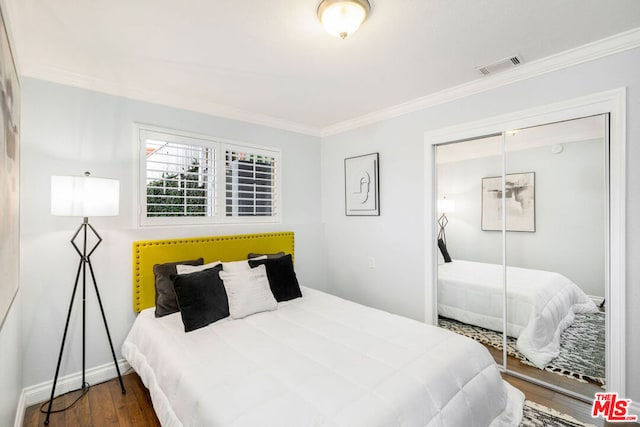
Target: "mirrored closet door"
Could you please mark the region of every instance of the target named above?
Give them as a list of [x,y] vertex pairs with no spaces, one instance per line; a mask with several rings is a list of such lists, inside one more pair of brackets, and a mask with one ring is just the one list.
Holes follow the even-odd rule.
[[[501,187],[500,175],[503,168],[503,134],[497,134],[436,146],[438,227],[438,286],[437,293],[439,326],[479,340],[485,344],[499,364],[504,364],[501,348],[503,344],[502,334],[504,319],[504,280],[502,268],[504,253],[503,237],[500,232],[486,233],[482,229],[483,218],[480,214],[486,201],[481,196],[481,177],[498,177],[497,192]],[[479,273],[474,269],[483,267],[488,270],[481,281],[470,280]]]
[[483,343],[507,371],[590,399],[605,384],[605,296],[607,287],[608,227],[608,115],[599,115],[516,130],[436,146],[438,217],[438,313],[440,326],[471,337]]

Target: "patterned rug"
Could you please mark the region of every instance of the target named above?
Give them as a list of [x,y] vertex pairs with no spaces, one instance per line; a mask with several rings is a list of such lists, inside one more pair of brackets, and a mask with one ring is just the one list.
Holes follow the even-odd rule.
[[[564,331],[561,337],[560,355],[550,362],[545,370],[573,378],[581,382],[593,381],[605,385],[605,314],[600,312],[587,314],[576,314],[574,323]],[[502,334],[494,331],[456,321],[451,319],[439,317],[439,326],[469,337],[502,351]],[[507,354],[520,360],[524,363],[533,366],[517,349],[515,338],[507,337]]]
[[523,414],[523,420],[519,427],[595,427],[591,424],[583,423],[568,415],[559,412],[552,409],[527,400],[525,402]]

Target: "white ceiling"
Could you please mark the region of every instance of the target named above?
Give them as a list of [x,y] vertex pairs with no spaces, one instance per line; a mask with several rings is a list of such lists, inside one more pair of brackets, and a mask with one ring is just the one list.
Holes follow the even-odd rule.
[[525,64],[620,33],[640,27],[640,0],[372,0],[373,12],[357,33],[344,40],[326,35],[316,16],[317,0],[82,0],[5,0],[21,74],[143,100],[253,121],[320,134],[321,130],[482,78],[476,68],[516,54],[521,56]]

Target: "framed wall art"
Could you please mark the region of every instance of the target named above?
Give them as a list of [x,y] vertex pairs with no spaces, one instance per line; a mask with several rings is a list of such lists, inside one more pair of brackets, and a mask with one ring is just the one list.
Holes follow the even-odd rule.
[[503,192],[501,176],[482,178],[482,231],[501,231],[503,227],[502,223],[503,213],[503,196],[505,200],[506,218],[506,231],[535,232],[535,172],[506,174],[504,192]]
[[345,214],[348,216],[377,216],[380,214],[379,197],[379,152],[365,155],[347,158],[344,160],[345,178]]
[[19,183],[20,173],[19,168],[20,90],[18,78],[5,23],[4,17],[0,12],[0,161],[0,205],[2,209],[0,216],[0,239],[2,243],[0,250],[0,269],[3,273],[3,278],[0,282],[0,329],[3,323],[18,289],[19,253]]

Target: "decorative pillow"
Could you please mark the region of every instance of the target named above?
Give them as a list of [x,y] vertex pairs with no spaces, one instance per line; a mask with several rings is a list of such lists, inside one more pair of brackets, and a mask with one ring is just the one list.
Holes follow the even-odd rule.
[[201,271],[215,267],[221,264],[221,261],[216,261],[214,262],[196,266],[186,265],[181,264],[176,266],[176,270],[178,275],[191,273]]
[[224,262],[222,263],[223,267],[223,271],[230,273],[235,273],[252,270],[247,260],[243,260],[239,261]]
[[235,319],[242,318],[258,312],[277,310],[277,303],[270,289],[265,266],[258,266],[258,267],[244,271],[233,273],[222,271],[220,273],[228,298],[230,316]]
[[448,252],[446,245],[443,240],[444,239],[438,239],[438,246],[442,255],[444,259],[445,263],[448,263],[452,261],[452,260]]
[[172,279],[185,331],[189,332],[203,327],[229,316],[229,307],[225,288],[219,275],[222,265],[201,271],[180,275],[174,275]]
[[276,253],[267,254],[253,253],[249,253],[247,257],[249,259],[253,259],[265,257],[268,259],[282,258],[281,257],[285,256],[285,253],[281,251]]
[[173,284],[171,280],[171,276],[177,274],[176,265],[202,265],[204,261],[202,257],[197,259],[159,264],[154,265],[153,269],[155,277],[155,317],[162,317],[179,311]]
[[270,288],[276,300],[279,302],[290,300],[295,298],[302,297],[302,295],[293,266],[292,256],[289,254],[278,258],[255,260],[249,260],[249,265],[252,267],[263,265],[266,267],[266,271],[269,282]]

